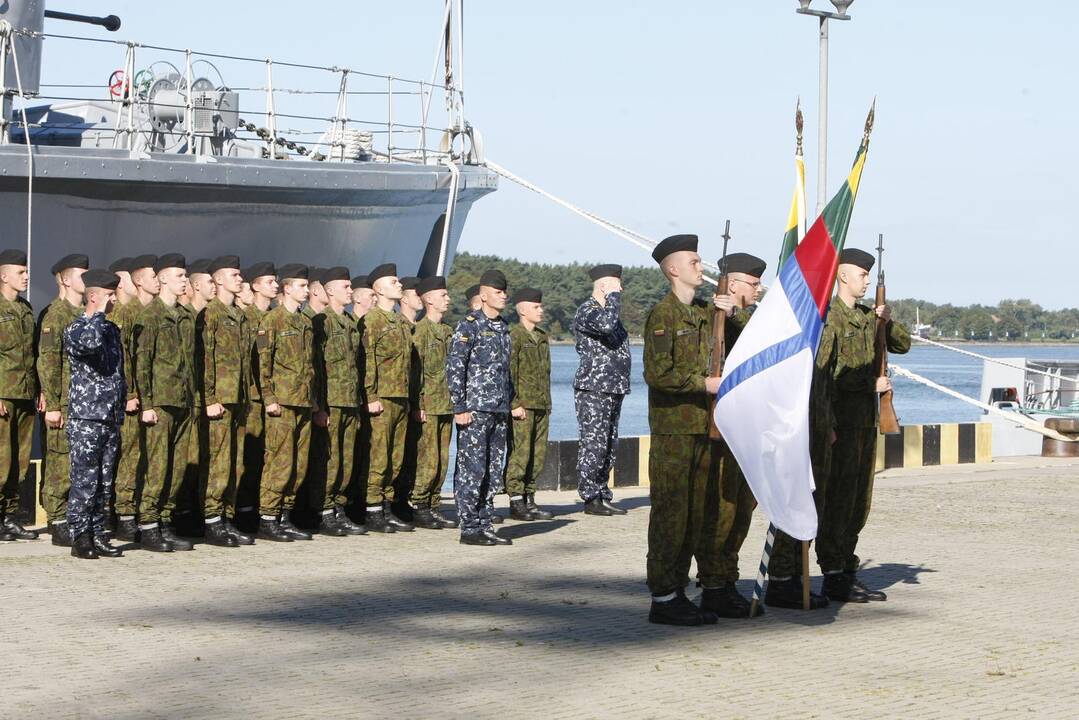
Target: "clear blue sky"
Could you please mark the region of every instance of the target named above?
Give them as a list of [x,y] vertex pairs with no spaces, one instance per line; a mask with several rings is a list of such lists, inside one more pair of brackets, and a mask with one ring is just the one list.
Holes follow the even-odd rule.
[[[517,2],[466,0],[466,82],[468,119],[483,132],[489,157],[557,194],[654,237],[696,231],[706,257],[716,259],[724,219],[732,219],[733,248],[775,260],[792,190],[793,108],[800,94],[806,116],[807,188],[812,211],[816,192],[817,44],[815,20],[795,14],[795,0],[633,2],[628,0]],[[869,248],[883,231],[890,293],[938,301],[994,303],[1003,297],[1029,297],[1050,308],[1079,305],[1075,244],[1076,168],[1079,164],[1075,71],[1079,66],[1079,16],[1071,2],[956,2],[859,0],[851,8],[852,22],[832,23],[829,182],[833,192],[853,159],[867,107],[878,96],[877,125],[847,245]],[[351,67],[418,79],[430,74],[442,0],[334,1],[235,3],[192,0],[182,3],[54,0],[51,8],[122,15],[120,36],[146,42]],[[500,191],[474,206],[461,248],[543,262],[584,261],[651,262],[644,252],[515,186],[504,182]],[[99,81],[123,60],[113,47],[90,50],[51,40],[46,76]],[[94,30],[48,21],[48,31],[104,35]],[[300,82],[281,73],[277,85]]]

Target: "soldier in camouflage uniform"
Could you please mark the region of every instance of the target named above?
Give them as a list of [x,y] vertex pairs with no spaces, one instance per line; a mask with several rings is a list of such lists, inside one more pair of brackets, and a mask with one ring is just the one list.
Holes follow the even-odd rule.
[[[312,424],[310,432],[310,442],[306,475],[299,486],[303,491],[297,494],[295,511],[296,517],[317,516],[321,513],[323,504],[323,494],[326,483],[327,464],[329,459],[329,431],[327,427]],[[317,339],[318,327],[328,307],[328,297],[322,281],[322,276],[328,268],[310,266],[308,272],[308,298],[299,311],[311,321],[317,351]]]
[[[161,287],[153,267],[158,259],[156,255],[139,255],[125,264],[128,272],[124,273],[124,264],[117,260],[110,268],[120,277],[117,295],[117,302],[108,318],[119,328],[124,355],[124,366],[127,394],[125,408],[126,418],[120,429],[120,448],[115,477],[115,510],[117,517],[116,539],[133,542],[138,540],[138,526],[136,518],[144,473],[141,448],[140,402],[137,391],[135,353],[135,320],[140,311],[158,295]],[[133,291],[133,298],[125,289],[125,273],[129,278]]]
[[[719,474],[712,471],[712,444],[708,437],[712,398],[720,385],[720,378],[708,376],[712,337],[712,309],[694,296],[703,281],[696,235],[676,235],[663,240],[652,253],[671,284],[671,291],[650,312],[645,324],[644,376],[649,388],[649,421],[651,435],[648,467],[651,505],[648,534],[647,580],[652,599],[649,622],[676,625],[698,625],[717,622],[717,614],[709,608],[723,595],[716,537],[719,531]],[[685,596],[690,564],[695,557],[704,592],[700,609]]]
[[492,528],[493,500],[500,489],[506,455],[508,417],[513,396],[513,387],[509,373],[510,339],[507,324],[499,314],[506,304],[507,280],[500,270],[487,270],[480,278],[481,311],[471,311],[458,325],[453,336],[446,365],[447,382],[454,411],[454,421],[458,428],[454,488],[461,530],[460,543],[475,545],[510,545],[512,541],[497,534]]
[[510,331],[511,345],[510,372],[514,390],[514,398],[509,427],[508,450],[509,455],[505,475],[505,489],[510,498],[510,517],[519,520],[549,520],[554,516],[535,504],[536,480],[544,468],[549,428],[551,405],[550,382],[551,365],[550,348],[547,333],[538,326],[544,315],[541,290],[533,288],[523,288],[515,292],[510,302],[515,306],[519,321]]
[[261,384],[265,406],[265,449],[259,502],[260,514],[259,537],[275,541],[312,540],[312,535],[295,527],[290,517],[301,480],[305,479],[310,447],[310,431],[312,422],[324,427],[329,419],[317,403],[321,393],[321,372],[316,372],[312,323],[299,309],[309,294],[307,265],[290,264],[278,269],[283,295],[281,303],[262,318],[256,336]]
[[[423,425],[416,419],[419,411],[414,402],[410,402],[411,406],[406,428],[404,454],[401,468],[394,482],[394,501],[391,507],[394,515],[412,523],[414,513],[413,508],[408,503],[416,482],[418,446]],[[398,303],[398,313],[405,321],[411,333],[415,332],[416,324],[424,306],[417,289],[420,278],[413,276],[401,277],[402,296]],[[419,362],[414,346],[410,362],[410,388],[414,386],[419,380],[416,374]]]
[[195,535],[199,534],[196,528],[201,516],[202,500],[200,492],[206,481],[209,453],[209,429],[203,413],[202,391],[203,373],[202,337],[199,327],[202,313],[215,291],[208,269],[211,259],[201,258],[186,264],[187,280],[184,292],[178,297],[177,311],[186,313],[194,330],[190,337],[190,345],[184,349],[192,361],[192,384],[191,427],[186,468],[181,486],[176,496],[173,514],[173,527],[186,528],[186,534]]
[[364,327],[363,319],[374,305],[375,297],[366,275],[352,277],[352,303],[346,314],[356,323],[361,342],[357,360],[359,403],[357,422],[357,438],[353,458],[353,468],[346,511],[350,519],[361,524],[365,522],[366,504],[366,484],[369,471],[369,464],[371,429],[371,419],[367,411],[367,405],[365,384],[366,370],[366,354],[362,346]]
[[206,471],[200,476],[206,541],[211,544],[226,547],[254,544],[254,538],[238,530],[230,520],[236,514],[236,495],[243,464],[243,421],[246,411],[246,389],[248,353],[245,343],[249,335],[246,316],[235,304],[235,296],[242,282],[239,257],[226,254],[210,262],[207,268],[216,292],[199,316],[198,334],[201,339],[202,396],[199,421],[204,425],[207,446]]
[[63,347],[63,335],[65,328],[82,313],[82,300],[84,289],[80,276],[90,267],[87,255],[73,254],[64,257],[52,266],[51,272],[57,280],[60,296],[49,305],[40,318],[38,330],[38,353],[36,366],[43,402],[38,403],[44,414],[44,462],[41,498],[48,519],[52,543],[59,546],[70,546],[70,539],[66,517],[66,509],[69,486],[69,450],[65,429],[70,369]]
[[857,303],[867,292],[874,257],[868,252],[848,248],[840,254],[837,275],[837,294],[831,303],[825,324],[835,342],[834,395],[833,404],[836,429],[831,465],[817,537],[817,557],[824,576],[822,591],[829,599],[839,602],[883,601],[887,598],[883,592],[868,589],[856,576],[860,561],[854,550],[869,513],[872,493],[878,418],[878,395],[891,389],[891,379],[877,377],[873,370],[877,318],[885,321],[888,352],[902,354],[909,351],[911,344],[909,332],[903,325],[891,319],[891,310],[887,305],[871,308]]
[[0,473],[0,514],[2,521],[0,540],[37,539],[37,533],[22,526],[16,518],[19,506],[19,486],[28,471],[38,390],[33,351],[35,326],[31,305],[19,294],[26,291],[28,284],[27,259],[25,252],[15,249],[0,251],[0,430]]
[[453,330],[441,320],[449,308],[450,300],[444,276],[433,276],[420,281],[416,288],[425,308],[424,317],[416,325],[412,339],[415,352],[414,383],[410,385],[412,396],[413,415],[421,427],[417,451],[416,478],[411,497],[411,504],[414,509],[413,523],[418,527],[429,529],[456,528],[458,523],[445,517],[440,511],[442,487],[446,474],[453,419],[453,410],[446,379],[446,359]]
[[244,530],[252,530],[258,527],[258,506],[265,448],[265,419],[256,338],[261,320],[270,309],[271,303],[279,291],[275,265],[268,262],[261,262],[253,265],[243,271],[243,277],[252,289],[252,303],[244,310],[247,333],[244,346],[248,353],[248,361],[246,365],[247,410],[244,420],[244,442],[243,469],[237,493],[237,514]]
[[366,523],[369,529],[379,532],[412,531],[415,527],[393,515],[390,505],[394,500],[394,481],[403,466],[404,444],[407,427],[412,345],[410,325],[392,309],[402,295],[401,284],[397,276],[396,264],[378,266],[367,276],[376,297],[376,305],[363,318],[363,344],[365,356],[365,391],[368,413],[371,418],[370,452],[366,496]]
[[86,305],[85,313],[69,324],[64,334],[64,344],[71,369],[69,396],[69,416],[65,427],[70,449],[70,487],[67,515],[72,541],[71,555],[83,559],[121,556],[122,552],[107,541],[106,531],[107,509],[111,494],[120,442],[120,425],[124,422],[127,391],[124,377],[123,352],[119,328],[106,318],[120,280],[114,271],[92,268],[84,274]]
[[326,461],[317,477],[321,482],[312,482],[310,495],[314,505],[321,513],[319,533],[330,536],[361,535],[366,533],[366,528],[353,522],[347,515],[358,427],[359,381],[357,361],[362,350],[360,346],[360,333],[357,323],[344,311],[352,296],[351,279],[347,268],[338,266],[324,270],[320,278],[329,306],[314,318],[315,362],[324,381],[320,383],[322,395],[318,402],[329,414],[327,426],[322,429],[326,438]]
[[575,401],[579,430],[579,448],[577,467],[580,498],[585,501],[585,513],[602,516],[621,515],[627,512],[611,503],[613,495],[609,487],[609,477],[615,462],[620,414],[624,396],[630,392],[631,358],[627,331],[620,319],[622,266],[609,264],[594,267],[588,272],[594,284],[592,294],[577,310],[573,324],[576,349],[581,360],[574,381]]

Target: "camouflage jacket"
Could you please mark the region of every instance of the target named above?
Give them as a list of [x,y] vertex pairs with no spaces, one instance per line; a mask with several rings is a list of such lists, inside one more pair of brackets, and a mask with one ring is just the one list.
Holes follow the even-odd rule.
[[124,355],[119,328],[102,313],[98,312],[88,318],[83,314],[72,322],[64,332],[64,343],[71,367],[68,415],[73,418],[92,420],[121,424],[124,420],[127,391],[124,375]]
[[417,367],[414,377],[416,381],[412,399],[416,407],[423,410],[430,415],[444,415],[454,413],[447,383],[446,368],[446,360],[453,332],[452,328],[441,322],[436,323],[425,317],[416,324],[412,337]]
[[316,348],[316,357],[325,381],[323,385],[324,394],[320,401],[321,408],[337,407],[356,408],[359,403],[359,386],[358,359],[362,349],[360,343],[360,331],[354,319],[343,313],[338,314],[329,308],[325,313],[317,314],[313,323]]
[[116,303],[108,318],[119,329],[121,341],[123,348],[123,360],[127,392],[127,401],[137,397],[135,377],[134,346],[134,335],[135,319],[143,306],[138,299],[132,299],[124,304]]
[[247,319],[243,311],[234,306],[227,306],[215,297],[199,315],[198,330],[201,341],[203,381],[203,405],[211,405],[216,403],[231,404],[243,403],[246,398],[245,382],[248,376],[246,366],[249,361],[245,343],[248,337]]
[[267,406],[276,403],[289,406],[307,408],[316,405],[321,395],[321,388],[318,383],[321,373],[315,373],[314,335],[311,321],[301,312],[290,312],[282,304],[265,314],[257,331],[256,342],[259,355],[259,369],[263,401]]
[[454,413],[474,411],[494,413],[508,413],[513,399],[513,388],[509,371],[511,343],[506,321],[501,317],[489,318],[481,311],[472,311],[459,323],[452,338],[446,364],[447,383]]
[[35,400],[38,393],[38,387],[34,354],[34,345],[35,323],[31,306],[24,298],[18,297],[12,302],[0,295],[0,398],[16,400]]
[[[833,406],[836,426],[842,428],[867,428],[876,426],[878,419],[878,408],[876,388],[876,376],[873,370],[877,318],[872,308],[856,303],[851,309],[836,296],[831,303],[822,336],[819,352],[825,348],[826,343],[835,343],[834,390]],[[910,350],[911,340],[908,330],[898,322],[890,321],[886,327],[887,348],[890,353],[904,354]]]
[[46,411],[52,411],[66,409],[68,402],[68,392],[70,380],[70,367],[63,348],[63,334],[69,324],[82,314],[82,309],[61,298],[57,298],[46,309],[41,317],[38,334],[38,354],[36,366],[41,391],[44,395]]
[[145,410],[157,407],[194,407],[194,377],[195,365],[191,350],[194,346],[194,324],[192,314],[178,306],[170,307],[159,298],[155,298],[138,313],[135,322],[135,377],[141,408]]
[[395,312],[388,312],[376,306],[363,317],[363,343],[365,359],[365,395],[368,403],[377,401],[382,397],[408,399],[412,350],[411,327],[408,321]]
[[247,355],[247,362],[245,366],[246,376],[245,382],[247,389],[247,400],[261,401],[262,397],[258,350],[256,343],[256,338],[262,319],[269,311],[264,311],[252,305],[244,309],[246,337],[244,343]]
[[185,305],[177,303],[176,311],[186,314],[193,329],[188,340],[185,350],[192,363],[191,384],[192,406],[203,406],[203,361],[202,338],[199,328],[202,321],[202,312],[195,309],[190,303]]
[[572,326],[575,338],[575,344],[580,360],[574,383],[576,389],[615,394],[628,394],[630,390],[631,357],[627,331],[620,319],[621,292],[614,292],[606,295],[606,303],[603,307],[591,296],[577,309]]
[[511,328],[510,337],[511,341],[510,372],[514,390],[513,408],[521,407],[538,410],[551,410],[551,386],[550,382],[551,366],[550,348],[547,333],[538,327],[530,332],[519,324]]
[[706,391],[705,380],[708,374],[712,340],[712,311],[703,301],[696,299],[689,305],[682,303],[672,292],[667,295],[650,311],[645,325],[644,376],[649,388],[649,422],[652,434],[705,435],[709,429],[712,396]]

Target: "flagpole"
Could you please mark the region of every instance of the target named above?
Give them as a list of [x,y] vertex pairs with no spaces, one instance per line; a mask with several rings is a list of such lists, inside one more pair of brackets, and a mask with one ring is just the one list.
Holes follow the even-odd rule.
[[803,610],[811,610],[810,599],[810,584],[809,561],[809,551],[810,541],[801,541],[802,571],[802,598]]
[[749,615],[749,619],[756,616],[758,607],[764,591],[764,586],[775,538],[776,527],[770,523],[767,530],[766,541],[762,555],[754,588]]

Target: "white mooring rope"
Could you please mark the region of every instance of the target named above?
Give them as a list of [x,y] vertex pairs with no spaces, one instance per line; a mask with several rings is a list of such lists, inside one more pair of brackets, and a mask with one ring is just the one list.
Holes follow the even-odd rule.
[[994,358],[958,348],[954,346],[920,337],[915,334],[911,336],[914,340],[934,346],[950,350],[954,352],[1006,367],[1023,371],[1042,375],[1048,377],[1075,384],[1079,382],[1077,379],[1032,368],[1027,368],[1009,363],[1000,359]]

